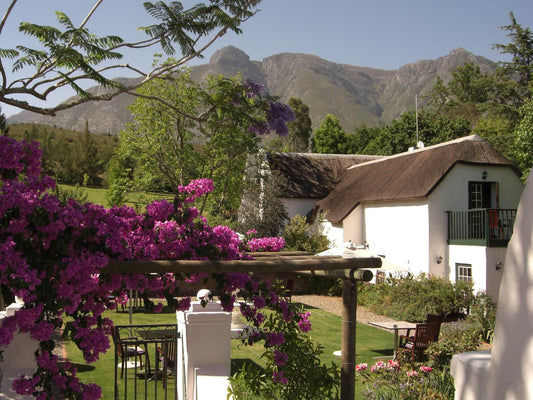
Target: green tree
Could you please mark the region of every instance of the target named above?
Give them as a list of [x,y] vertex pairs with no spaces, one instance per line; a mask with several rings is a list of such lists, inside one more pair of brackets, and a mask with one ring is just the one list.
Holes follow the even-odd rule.
[[521,120],[516,129],[515,134],[515,146],[517,159],[525,181],[533,165],[533,98],[530,98],[521,108]]
[[490,112],[494,114],[503,114],[508,110],[504,107],[511,102],[508,95],[502,96],[506,92],[504,87],[512,87],[513,83],[508,81],[507,79],[499,74],[487,73],[482,72],[480,66],[470,62],[468,62],[452,71],[452,78],[446,86],[441,78],[439,77],[428,95],[430,108],[431,107],[441,114],[460,117],[468,119],[473,127],[481,116]]
[[1,106],[0,109],[0,134],[5,135],[7,135],[9,131],[9,127],[7,125],[7,121],[5,116],[6,115],[1,112]]
[[128,201],[127,194],[128,188],[132,178],[131,173],[132,171],[131,164],[127,158],[123,153],[118,152],[110,159],[108,170],[108,189],[105,194],[105,198],[108,206],[119,206],[124,204]]
[[[411,147],[417,147],[417,130],[416,115],[414,111],[410,111],[403,114],[389,125],[383,127],[376,136],[363,151],[364,154],[391,155],[406,151]],[[428,111],[420,111],[418,117],[418,141],[424,142],[424,145],[432,145],[466,136],[470,133],[470,126],[468,120],[461,118],[453,118],[449,116],[444,116]]]
[[[115,171],[109,175],[109,187],[115,187],[114,179],[119,177],[121,187],[128,180],[126,187],[133,189],[177,191],[179,185],[188,184],[191,179],[208,178],[213,180],[215,188],[210,195],[204,197],[202,208],[206,207],[206,213],[219,222],[236,220],[244,185],[243,177],[248,154],[256,154],[260,140],[258,134],[266,133],[273,129],[281,130],[286,129],[285,121],[292,115],[290,109],[265,92],[263,86],[236,77],[231,79],[211,76],[200,84],[193,82],[187,70],[179,74],[154,80],[138,90],[138,98],[131,107],[134,119],[120,135],[120,142],[116,157],[120,160],[130,160],[131,175]],[[113,165],[118,168],[127,164],[118,161]],[[159,100],[165,98],[164,104]]]
[[264,156],[264,151],[259,151],[257,156],[250,156],[246,171],[246,179],[239,211],[238,222],[233,226],[237,231],[245,233],[250,230],[255,230],[258,237],[264,237],[279,236],[288,218],[288,214],[285,206],[281,198],[283,185],[285,182],[281,176],[274,171],[270,171],[267,166],[267,162]]
[[515,135],[513,126],[514,126],[513,122],[510,119],[497,115],[488,114],[477,119],[476,125],[472,131],[473,134],[477,134],[489,142],[507,158],[517,164],[516,153],[514,149]]
[[[133,161],[132,172],[127,188],[133,190],[159,190],[176,191],[179,185],[186,185],[192,178],[197,177],[198,170],[204,161],[203,155],[194,149],[195,138],[194,119],[198,113],[199,99],[199,88],[190,78],[189,70],[167,79],[155,79],[137,90],[139,96],[129,108],[134,118],[119,135],[118,159]],[[110,173],[110,185],[114,184],[113,179],[118,175]],[[165,103],[159,102],[157,98],[165,98]],[[116,167],[125,164],[117,162]]]
[[319,252],[326,250],[330,246],[330,242],[326,235],[324,235],[321,223],[324,219],[323,215],[317,216],[312,224],[309,224],[304,216],[298,215],[294,215],[285,227],[283,236],[285,240],[287,250],[296,251]]
[[295,120],[288,123],[289,132],[287,140],[288,144],[288,152],[306,152],[309,148],[309,142],[312,132],[312,122],[309,113],[309,107],[298,98],[290,98],[288,104],[295,113]]
[[[131,41],[114,34],[99,36],[88,29],[98,7],[102,7],[102,0],[97,0],[81,24],[76,27],[64,12],[55,12],[61,28],[26,22],[19,23],[18,30],[38,42],[34,48],[27,46],[17,46],[13,49],[0,49],[0,102],[26,110],[53,116],[58,111],[92,100],[106,100],[125,92],[131,92],[146,82],[176,70],[196,57],[201,57],[204,50],[228,31],[242,34],[241,25],[256,13],[261,0],[211,0],[193,5],[190,9],[186,9],[181,2],[173,1],[168,4],[162,1],[142,3],[150,17],[159,22],[137,29],[145,32],[148,38],[138,41]],[[170,62],[154,64],[152,69],[148,71],[136,66],[134,60],[123,60],[123,49],[139,53],[142,49],[160,45],[167,57],[176,54],[176,45],[183,56]],[[68,86],[79,96],[71,101],[50,107],[41,107],[38,102],[47,99],[55,90]],[[18,5],[18,0],[10,0],[6,10],[0,22],[0,36],[10,34],[6,27],[15,25],[6,23]],[[139,79],[135,83],[123,85],[106,77],[125,70],[138,75]],[[92,94],[84,90],[79,83],[87,80],[92,81],[109,89],[106,93]],[[19,74],[12,80],[5,72],[11,69]],[[108,31],[124,30],[124,24],[117,24]],[[16,96],[26,95],[22,101]]]
[[531,98],[532,94],[529,89],[529,85],[533,77],[533,32],[528,28],[523,28],[517,21],[512,11],[509,15],[511,22],[510,24],[502,27],[502,29],[508,32],[507,35],[510,39],[510,43],[506,44],[495,44],[493,47],[499,50],[503,54],[507,54],[511,56],[511,61],[505,62],[499,62],[505,74],[518,82],[518,89],[519,97],[524,101]]
[[99,174],[102,170],[101,165],[99,165],[98,148],[93,137],[90,132],[89,129],[88,121],[86,121],[85,129],[78,146],[79,148],[78,152],[79,158],[78,167],[79,167],[82,180],[76,183],[86,183],[89,185],[95,185],[99,183]]
[[331,114],[327,114],[320,124],[320,125],[313,133],[311,140],[311,150],[313,153],[334,154],[345,154],[347,147],[347,135],[343,129],[338,118]]
[[358,154],[367,154],[369,144],[378,136],[383,126],[369,127],[364,124],[363,125],[356,127],[353,134],[347,135],[347,146],[348,150],[347,153]]

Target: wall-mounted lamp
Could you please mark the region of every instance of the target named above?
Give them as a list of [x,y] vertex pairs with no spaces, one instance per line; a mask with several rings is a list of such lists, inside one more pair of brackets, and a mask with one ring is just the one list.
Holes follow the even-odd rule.
[[486,180],[487,176],[488,172],[487,174],[487,171],[483,171],[482,174],[482,180]]
[[503,269],[503,264],[499,259],[498,262],[496,264],[496,270],[500,270]]
[[443,257],[439,255],[436,260],[437,264],[441,264],[443,259]]

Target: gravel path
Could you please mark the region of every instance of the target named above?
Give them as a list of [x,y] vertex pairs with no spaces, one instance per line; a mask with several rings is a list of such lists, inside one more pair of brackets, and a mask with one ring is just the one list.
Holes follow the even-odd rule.
[[[293,295],[292,300],[312,307],[319,308],[337,315],[342,316],[342,297],[336,297],[313,295]],[[393,319],[384,316],[378,315],[374,313],[365,307],[361,306],[357,306],[356,318],[358,322],[366,323],[371,322],[394,321]]]

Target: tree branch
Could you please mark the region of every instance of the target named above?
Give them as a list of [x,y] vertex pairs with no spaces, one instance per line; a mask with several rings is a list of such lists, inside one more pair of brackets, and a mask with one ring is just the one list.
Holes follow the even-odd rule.
[[[227,6],[230,10],[228,15],[223,13],[219,18],[210,14],[213,7],[209,6],[197,7],[179,13],[186,16],[182,25],[178,25],[178,30],[171,24],[155,26],[162,29],[161,35],[157,35],[147,40],[130,43],[112,43],[115,37],[107,36],[101,41],[97,38],[92,42],[75,43],[76,39],[72,37],[64,46],[64,51],[79,46],[83,53],[76,52],[74,56],[84,58],[62,59],[56,56],[58,42],[54,39],[48,42],[33,31],[31,35],[39,38],[50,51],[47,58],[38,61],[31,59],[33,53],[27,53],[28,57],[20,59],[22,66],[34,65],[37,71],[31,76],[17,79],[9,83],[4,67],[0,58],[0,72],[3,82],[0,92],[0,101],[22,109],[45,115],[54,115],[59,111],[90,101],[104,101],[109,100],[124,92],[138,96],[132,92],[146,82],[174,71],[184,64],[201,55],[229,29],[239,33],[239,25],[258,12],[253,10],[262,0],[249,0],[240,6],[240,0],[235,0],[238,9]],[[182,45],[186,43],[187,52],[180,58],[174,61],[153,67],[151,71],[145,73],[139,69],[128,64],[116,64],[97,69],[89,66],[95,59],[97,63],[106,59],[117,58],[117,50],[121,48],[137,49],[150,47],[163,42],[169,43],[170,39],[177,41]],[[83,90],[75,82],[88,79],[115,88],[104,94],[96,96],[91,95],[81,96],[72,101],[52,107],[39,107],[23,101],[8,96],[23,94],[39,100],[46,100],[50,94],[59,88],[69,85],[79,93]],[[106,78],[101,74],[117,69],[126,69],[135,72],[140,79],[138,83],[118,88],[114,82]],[[83,29],[103,0],[98,0],[77,29]],[[11,11],[18,0],[13,0],[0,23],[0,34]],[[210,35],[210,39],[197,50],[196,47],[200,40]],[[48,28],[35,25],[31,25],[35,30]],[[60,72],[63,66],[69,66],[66,71]],[[193,38],[186,36],[194,32]],[[217,19],[207,20],[206,17]],[[78,71],[83,73],[74,75]],[[185,42],[180,41],[185,37]]]

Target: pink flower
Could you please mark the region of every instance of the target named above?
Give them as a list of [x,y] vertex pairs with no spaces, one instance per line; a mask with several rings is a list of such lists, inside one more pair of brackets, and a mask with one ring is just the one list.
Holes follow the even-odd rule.
[[376,372],[382,369],[384,369],[386,368],[386,364],[382,361],[379,361],[371,367],[371,371],[374,372]]
[[309,332],[311,329],[311,323],[309,320],[309,318],[311,314],[310,312],[306,312],[304,313],[300,313],[299,316],[300,318],[298,322],[300,329],[303,333]]
[[421,366],[420,369],[422,372],[428,373],[432,372],[432,368],[428,366]]
[[356,365],[356,371],[358,372],[366,370],[368,368],[368,364],[366,363],[363,363]]
[[287,385],[288,383],[288,377],[287,379],[284,375],[284,371],[281,370],[281,371],[274,370],[273,373],[273,378],[274,382],[280,383],[283,385]]
[[409,371],[405,374],[409,377],[411,377],[418,376],[418,372],[413,370],[411,371]]
[[253,303],[254,301],[254,306],[258,309],[264,308],[266,304],[264,297],[258,296],[254,298]]
[[273,357],[274,363],[278,366],[282,366],[286,364],[288,357],[289,356],[285,353],[277,350],[274,350],[274,354]]
[[389,360],[387,364],[386,369],[392,371],[396,371],[400,369],[400,365],[397,361],[393,360]]
[[269,332],[271,333],[267,333],[266,343],[267,347],[270,347],[280,345],[284,343],[285,343],[285,338],[283,332]]

